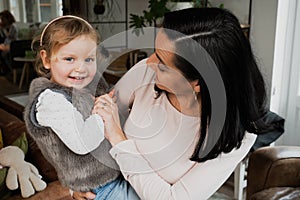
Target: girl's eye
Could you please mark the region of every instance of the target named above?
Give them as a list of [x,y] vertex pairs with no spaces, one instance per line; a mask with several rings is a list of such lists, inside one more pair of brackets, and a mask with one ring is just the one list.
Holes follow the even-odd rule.
[[96,59],[92,58],[88,58],[84,60],[86,61],[84,62],[92,62]]
[[71,57],[67,57],[63,59],[69,62],[75,61],[73,60],[75,59]]

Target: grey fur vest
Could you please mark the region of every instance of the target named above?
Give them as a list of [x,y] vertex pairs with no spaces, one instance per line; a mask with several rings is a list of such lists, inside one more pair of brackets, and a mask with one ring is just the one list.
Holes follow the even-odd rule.
[[94,101],[89,90],[84,89],[82,90],[76,90],[72,88],[67,88],[51,82],[46,78],[36,78],[31,82],[29,93],[29,101],[25,107],[24,118],[29,134],[33,137],[45,158],[53,165],[57,172],[60,182],[64,185],[75,191],[89,191],[105,184],[117,178],[120,174],[118,166],[109,153],[111,146],[109,142],[105,139],[99,146],[99,147],[92,152],[85,155],[78,155],[69,150],[51,129],[52,128],[41,126],[37,123],[35,109],[38,97],[45,89],[50,89],[54,91],[62,93],[77,109],[82,114],[85,120],[90,115]]

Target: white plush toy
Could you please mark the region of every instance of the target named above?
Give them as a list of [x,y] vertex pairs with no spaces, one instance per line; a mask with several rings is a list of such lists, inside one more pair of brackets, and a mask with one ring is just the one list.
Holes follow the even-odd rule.
[[4,167],[10,167],[7,174],[6,181],[7,186],[10,190],[14,190],[18,188],[18,181],[20,185],[21,194],[24,199],[32,195],[37,191],[41,191],[45,189],[47,185],[41,178],[38,171],[36,167],[30,163],[24,161],[24,152],[19,148],[15,146],[8,146],[1,149],[0,152],[0,164]]

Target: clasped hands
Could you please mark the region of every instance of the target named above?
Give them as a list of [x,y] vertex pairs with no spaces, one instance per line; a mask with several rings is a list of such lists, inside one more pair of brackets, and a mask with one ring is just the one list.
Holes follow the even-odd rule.
[[113,90],[109,93],[95,98],[95,100],[94,107],[92,111],[92,114],[97,114],[102,117],[104,124],[104,133],[106,138],[111,144],[113,146],[117,144],[122,141],[126,140],[126,138],[123,132],[121,127],[120,122],[117,104],[116,103],[116,97],[114,94],[114,90]]

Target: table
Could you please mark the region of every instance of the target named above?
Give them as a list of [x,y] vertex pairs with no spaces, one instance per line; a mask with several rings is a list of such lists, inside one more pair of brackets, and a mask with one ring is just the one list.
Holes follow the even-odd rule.
[[24,66],[23,67],[21,76],[19,86],[20,90],[22,87],[25,75],[26,72],[27,76],[26,74],[27,78],[26,76],[27,79],[27,83],[28,83],[29,77],[29,73],[30,65],[34,63],[35,62],[35,58],[31,57],[14,57],[14,61],[23,62],[24,62]]
[[19,93],[21,94],[16,94],[6,95],[5,97],[15,102],[24,107],[25,107],[28,101],[29,97],[28,93]]

